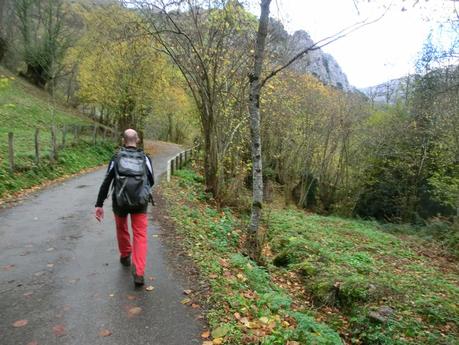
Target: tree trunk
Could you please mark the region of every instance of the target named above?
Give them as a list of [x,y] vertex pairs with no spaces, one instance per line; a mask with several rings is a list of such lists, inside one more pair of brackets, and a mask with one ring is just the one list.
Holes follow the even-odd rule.
[[204,131],[205,157],[205,173],[206,191],[211,193],[217,199],[219,192],[218,164],[217,138],[215,131],[215,127],[212,115],[208,115],[209,121],[207,121],[205,125]]
[[[260,78],[263,64],[265,49],[265,44],[269,21],[270,4],[272,0],[261,0],[261,12],[257,36],[254,64],[253,70],[249,77],[250,81],[249,107],[252,145],[252,158],[253,182],[252,186],[253,190],[253,200],[249,230],[251,234],[256,234],[259,239],[259,225],[261,217],[263,197],[263,188],[262,155],[260,129],[260,95],[261,87]],[[261,248],[258,248],[258,255]]]

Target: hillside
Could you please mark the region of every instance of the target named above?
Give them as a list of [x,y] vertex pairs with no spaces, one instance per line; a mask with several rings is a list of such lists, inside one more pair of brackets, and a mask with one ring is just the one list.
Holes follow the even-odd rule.
[[246,216],[227,209],[218,209],[209,196],[205,194],[201,176],[191,169],[178,172],[172,183],[163,186],[162,191],[168,202],[168,209],[189,255],[194,259],[209,290],[203,292],[205,301],[210,301],[209,319],[214,339],[223,338],[225,344],[366,344],[457,344],[459,332],[459,267],[453,259],[439,255],[441,251],[433,241],[426,243],[410,237],[401,238],[384,232],[377,223],[309,214],[297,209],[271,205],[265,209],[264,227],[267,232],[264,249],[266,266],[259,266],[244,255]]
[[[91,146],[90,138],[94,124],[91,120],[62,105],[56,104],[54,113],[49,94],[34,87],[22,80],[14,77],[6,69],[0,69],[1,86],[0,93],[0,141],[0,197],[63,175],[77,172],[82,169],[101,164],[106,159],[110,157],[111,146],[105,142],[96,149]],[[51,164],[50,160],[51,144],[51,127],[53,123],[57,129],[57,141],[60,148],[58,161]],[[8,157],[8,132],[13,132],[14,143],[15,171],[12,175],[9,170]],[[40,160],[37,165],[35,158],[35,129],[39,129],[39,140]],[[65,138],[63,138],[63,127],[67,128]],[[74,132],[76,127],[79,132]]]
[[[326,53],[320,49],[309,52],[304,58],[299,60],[292,65],[292,69],[299,74],[308,74],[313,75],[326,85],[329,85],[345,91],[355,91],[355,89],[349,82],[346,75],[342,70],[337,61],[331,55]],[[297,53],[306,48],[314,45],[314,42],[308,33],[302,30],[295,31],[293,34],[289,34],[281,23],[271,18],[271,27],[269,49],[275,54],[279,54],[279,64],[285,64],[288,60],[288,56],[292,56]],[[278,53],[283,51],[283,55]],[[288,52],[287,56],[284,52]]]
[[366,95],[372,103],[383,104],[394,104],[400,100],[405,100],[409,96],[409,92],[413,87],[415,79],[415,76],[407,76],[401,78],[390,80],[386,82],[376,85],[360,89],[360,91]]

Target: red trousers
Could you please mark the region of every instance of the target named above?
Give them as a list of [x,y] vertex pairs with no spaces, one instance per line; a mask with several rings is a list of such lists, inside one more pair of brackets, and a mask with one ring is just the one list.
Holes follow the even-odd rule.
[[119,251],[121,256],[124,257],[131,254],[131,260],[135,267],[137,276],[138,275],[143,277],[145,269],[147,252],[147,242],[148,244],[147,231],[148,221],[146,213],[139,213],[135,214],[130,214],[131,218],[131,224],[133,236],[133,244],[131,247],[131,240],[128,228],[128,223],[127,216],[122,217],[115,214],[115,218]]

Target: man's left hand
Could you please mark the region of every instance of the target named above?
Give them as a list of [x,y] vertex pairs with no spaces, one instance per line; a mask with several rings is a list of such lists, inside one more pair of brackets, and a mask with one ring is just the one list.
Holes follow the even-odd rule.
[[102,207],[96,207],[95,211],[95,215],[96,219],[100,222],[103,220],[104,216],[104,211]]

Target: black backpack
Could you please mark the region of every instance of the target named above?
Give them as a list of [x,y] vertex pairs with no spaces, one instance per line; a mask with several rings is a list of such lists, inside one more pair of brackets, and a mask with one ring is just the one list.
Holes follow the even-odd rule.
[[140,209],[146,207],[150,199],[150,187],[147,175],[146,156],[141,150],[132,150],[121,148],[117,155],[116,154],[114,169],[115,173],[114,190],[117,207],[131,210],[134,209]]

